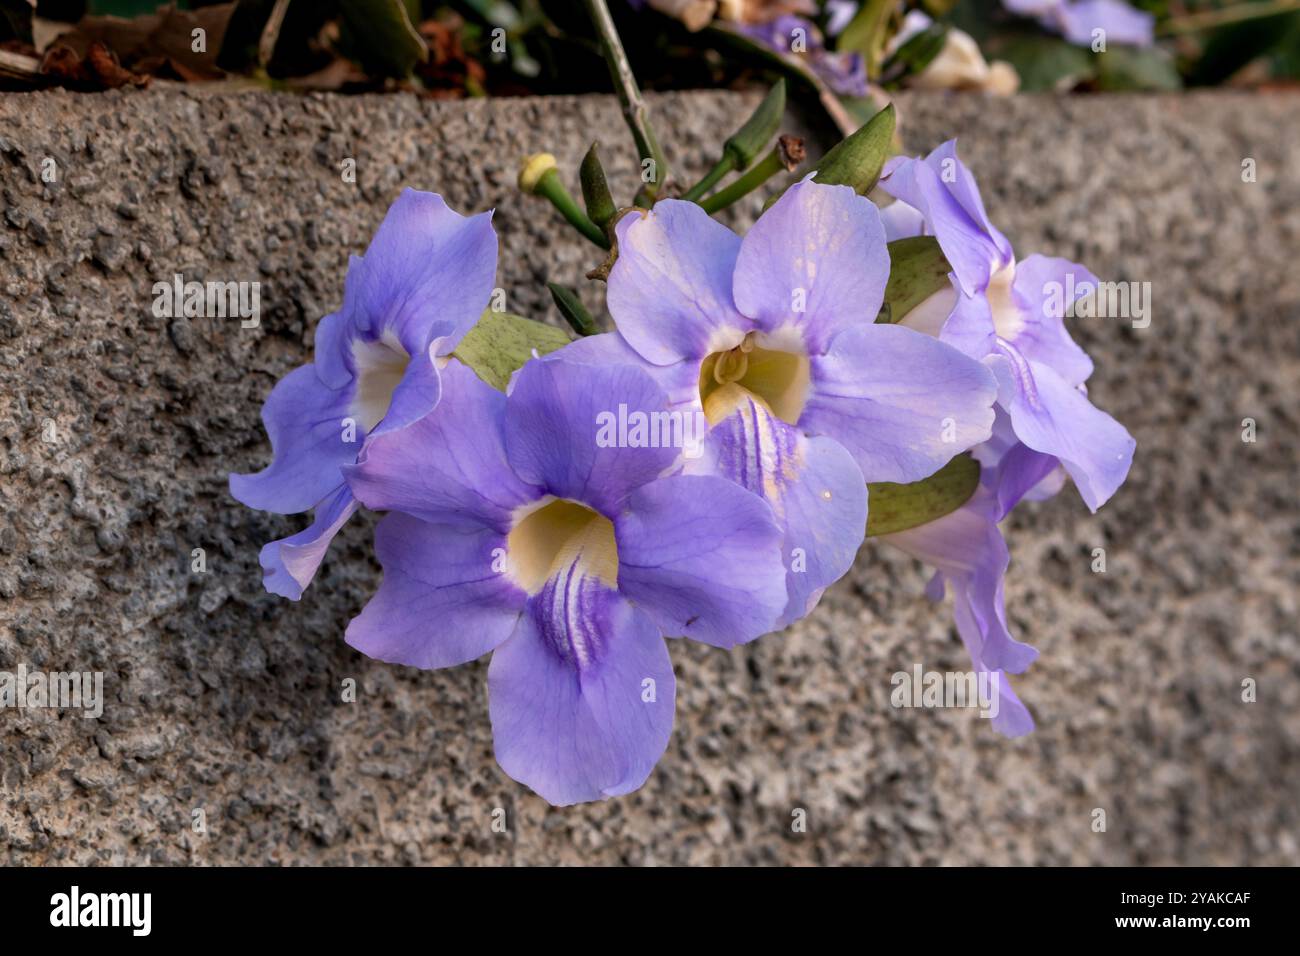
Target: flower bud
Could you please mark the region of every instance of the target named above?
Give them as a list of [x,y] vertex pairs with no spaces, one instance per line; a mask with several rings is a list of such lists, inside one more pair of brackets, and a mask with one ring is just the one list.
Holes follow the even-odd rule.
[[518,178],[518,186],[520,190],[528,194],[535,194],[539,183],[543,175],[557,167],[557,160],[551,153],[538,153],[526,159],[520,171]]

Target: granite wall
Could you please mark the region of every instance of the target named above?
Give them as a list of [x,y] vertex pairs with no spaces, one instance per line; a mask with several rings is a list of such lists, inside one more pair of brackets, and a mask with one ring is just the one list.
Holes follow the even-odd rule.
[[[1297,638],[1297,435],[1300,386],[1300,97],[1214,93],[1167,97],[902,97],[906,143],[918,151],[956,134],[995,218],[1019,249],[1077,258],[1105,278],[1151,282],[1152,324],[1080,319],[1075,333],[1098,360],[1091,396],[1129,426],[1139,445],[1129,484],[1095,517],[1071,493],[1014,514],[1007,602],[1013,627],[1043,652],[1016,687],[1040,725],[1031,737],[1007,742],[969,711],[892,710],[889,677],[898,669],[967,667],[946,610],[926,603],[920,566],[871,542],[809,620],[731,653],[677,641],[678,731],[643,790],[599,805],[554,810],[502,775],[492,759],[483,662],[436,674],[372,663],[342,643],[343,628],[378,583],[364,519],[339,539],[306,600],[295,604],[262,593],[257,547],[304,522],[246,510],[228,497],[225,476],[269,460],[257,410],[278,376],[307,358],[315,322],[338,304],[348,254],[359,252],[402,185],[438,190],[463,211],[497,207],[502,284],[511,310],[556,321],[543,281],[578,283],[599,257],[512,185],[521,156],[548,148],[571,174],[592,136],[601,138],[617,189],[633,190],[628,140],[611,97],[431,103],[408,98],[220,94],[160,87],[147,91],[0,95],[0,669],[104,671],[106,704],[98,720],[63,711],[0,710],[0,862],[37,863],[851,863],[1240,864],[1300,862],[1300,642]],[[651,100],[674,166],[699,173],[711,158],[716,131],[736,125],[756,97],[712,92]],[[153,282],[173,277],[261,282],[262,319],[254,330],[232,319],[157,319],[151,312]],[[1090,570],[1096,547],[1107,550],[1106,573]],[[192,572],[192,549],[204,548],[207,572]],[[359,684],[355,703],[340,699],[345,678]],[[1255,420],[1257,441],[1242,442],[1243,418]],[[507,833],[493,832],[494,809],[506,810]],[[1242,701],[1243,679],[1256,681],[1257,701]],[[1094,808],[1106,810],[1106,832],[1093,832]]]

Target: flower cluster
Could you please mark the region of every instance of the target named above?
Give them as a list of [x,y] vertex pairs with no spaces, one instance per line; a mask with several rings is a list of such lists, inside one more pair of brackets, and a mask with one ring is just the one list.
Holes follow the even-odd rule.
[[[461,217],[437,196],[406,190],[393,206],[366,253],[349,267],[343,306],[318,326],[315,361],[288,374],[272,392],[262,413],[276,454],[266,471],[231,477],[232,494],[253,507],[287,513],[316,509],[311,527],[262,550],[267,589],[297,600],[312,579],[334,534],[359,507],[385,513],[374,536],[384,581],[345,633],[349,644],[375,659],[421,668],[446,668],[492,654],[486,686],[497,759],[504,771],[557,806],[625,794],[642,785],[667,747],[674,719],[675,677],[665,639],[683,637],[726,649],[783,628],[813,611],[825,589],[850,569],[867,532],[872,486],[922,482],[966,452],[980,463],[979,487],[960,508],[884,537],[936,568],[936,591],[951,585],[958,631],[979,671],[1019,674],[1037,654],[1009,633],[1002,601],[1008,553],[997,524],[1019,500],[1052,494],[1069,476],[1094,510],[1125,480],[1133,439],[1085,397],[1091,365],[1042,294],[1046,282],[1091,276],[1079,266],[1036,255],[1020,261],[984,212],[974,181],[948,143],[924,160],[896,159],[887,165],[880,186],[898,199],[884,213],[852,187],[805,179],[789,188],[742,238],[691,201],[668,199],[618,217],[607,301],[615,329],[518,362],[503,392],[457,350],[490,299],[498,250],[488,215]],[[951,268],[950,284],[892,321],[881,321],[891,274],[891,238],[932,235]],[[1006,689],[995,727],[1011,736],[1031,729],[1029,713]]]

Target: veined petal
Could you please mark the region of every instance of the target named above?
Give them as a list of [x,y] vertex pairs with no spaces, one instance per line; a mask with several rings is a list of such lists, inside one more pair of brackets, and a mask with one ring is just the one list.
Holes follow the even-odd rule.
[[780,555],[780,531],[768,506],[758,497],[722,477],[679,475],[654,481],[633,492],[615,522],[619,553],[618,587],[669,636],[683,636],[727,648],[755,638],[773,629],[786,603],[785,574]]
[[313,364],[306,364],[289,373],[275,386],[262,408],[262,419],[272,444],[274,459],[263,471],[253,474],[231,474],[229,480],[231,495],[252,508],[286,514],[309,510],[341,484],[340,466],[355,461],[365,433],[358,429],[348,430],[345,420],[350,416],[348,392],[331,390],[318,378]]
[[353,492],[370,510],[403,512],[432,523],[471,528],[488,526],[503,534],[510,530],[512,514],[518,506],[541,495],[539,490],[519,480],[507,462],[505,447],[506,396],[481,381],[471,370],[453,358],[441,372],[447,391],[435,410],[400,433],[381,435],[369,440],[359,463],[344,470]]
[[997,342],[990,304],[984,294],[980,293],[970,297],[958,289],[952,310],[942,327],[939,335],[940,341],[951,346],[970,358],[980,360],[992,352]]
[[514,632],[528,596],[505,573],[506,536],[489,527],[469,528],[430,524],[408,515],[392,513],[379,523],[375,537],[375,551],[384,569],[383,584],[347,629],[346,642],[371,658],[427,669],[447,667],[471,661],[496,648]]
[[1022,499],[1041,500],[1059,490],[1059,484],[1050,480],[1060,467],[1060,463],[1055,457],[1038,452],[1017,441],[1002,457],[995,467],[992,485],[996,490],[998,499],[998,516],[1005,517]]
[[618,257],[608,279],[607,307],[625,341],[648,362],[665,366],[687,359],[701,359],[709,352],[736,346],[753,324],[738,313],[732,298],[732,278],[741,241],[731,230],[717,222],[696,203],[670,199],[659,202],[651,211],[624,215],[617,225]]
[[1060,459],[1090,510],[1094,512],[1112,496],[1126,478],[1131,464],[1136,442],[1123,426],[1110,416],[1093,406],[1083,392],[1068,383],[1049,367],[1026,359],[1012,347],[1003,342],[999,347],[1000,355],[989,360],[1002,386],[1000,400],[1006,408],[1017,437],[1031,449]]
[[867,482],[912,482],[927,477],[957,454],[988,438],[994,420],[993,403],[997,393],[996,381],[981,364],[927,335],[899,326],[870,324],[849,329],[837,336],[826,355],[813,358],[810,396],[798,423],[806,432],[831,437],[852,453]]
[[436,407],[441,397],[442,389],[436,354],[442,340],[436,339],[427,348],[412,355],[399,382],[393,390],[387,410],[371,432],[371,436],[378,436],[405,428],[423,418]]
[[698,467],[726,478],[767,501],[782,534],[780,551],[785,569],[786,606],[773,629],[781,629],[810,612],[826,588],[848,571],[864,538],[868,506],[866,484],[850,452],[828,437],[809,438],[776,417],[751,396],[710,429],[704,444],[704,455]]
[[[324,384],[333,389],[344,389],[353,379],[349,321],[345,312],[341,310],[325,316],[317,325],[314,338],[314,362],[317,374]],[[351,260],[354,264],[360,261],[360,257],[352,255]]]
[[756,222],[743,239],[736,265],[735,300],[739,309],[765,331],[776,332],[790,325],[799,329],[811,355],[822,352],[837,333],[852,326],[873,323],[882,303],[890,268],[883,224],[875,206],[848,186],[820,184],[807,179],[794,185]]
[[264,587],[269,592],[297,601],[313,579],[334,537],[359,507],[345,485],[341,484],[317,505],[312,524],[308,528],[289,537],[271,542],[262,548],[259,558],[264,574]]
[[971,295],[986,288],[994,271],[1008,262],[1013,254],[1009,242],[991,225],[985,212],[972,176],[956,156],[954,143],[950,141],[939,147],[924,160],[901,158],[886,163],[879,185],[882,190],[920,210],[953,269],[963,293]]
[[677,461],[682,449],[666,444],[660,424],[668,420],[667,397],[643,369],[629,365],[597,366],[556,360],[528,363],[515,374],[507,400],[505,431],[507,457],[519,478],[558,497],[588,504],[613,518],[630,492],[665,473]]
[[344,312],[348,315],[353,335],[376,341],[388,333],[401,342],[409,356],[423,353],[439,338],[441,355],[449,354],[478,320],[492,293],[497,261],[497,242],[489,212],[467,217],[451,211],[440,195],[406,188],[390,208],[362,259],[352,261],[345,289]]
[[1070,385],[1079,385],[1091,375],[1094,365],[1083,349],[1074,342],[1065,326],[1065,313],[1073,303],[1098,287],[1097,277],[1084,267],[1065,259],[1032,255],[1017,264],[1013,286],[1013,295],[1023,316],[1022,325],[1010,340],[1025,357],[1051,367]]
[[664,639],[649,618],[592,575],[582,575],[575,562],[532,597],[514,635],[495,651],[489,670],[489,706],[498,763],[506,773],[558,807],[632,792],[642,785],[665,750],[672,732],[676,681]]
[[591,365],[607,365],[624,364],[636,366],[644,370],[667,395],[670,407],[699,403],[699,381],[701,362],[697,359],[684,359],[670,365],[656,365],[648,361],[630,346],[619,332],[611,332],[577,338],[567,345],[543,357],[543,361],[563,361]]
[[959,631],[973,658],[984,668],[1020,673],[1038,656],[1036,649],[1013,638],[1008,629],[1004,610],[1003,583],[1010,556],[997,523],[997,500],[987,487],[980,487],[972,500],[955,511],[927,524],[882,538],[936,569],[953,592],[955,616]]

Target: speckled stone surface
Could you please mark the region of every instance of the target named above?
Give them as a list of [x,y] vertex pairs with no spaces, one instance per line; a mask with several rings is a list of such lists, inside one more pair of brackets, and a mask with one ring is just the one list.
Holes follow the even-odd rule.
[[[874,543],[803,624],[730,653],[674,641],[678,728],[663,760],[639,793],[597,805],[554,810],[505,777],[493,764],[482,663],[432,674],[370,662],[343,644],[342,632],[380,577],[367,549],[370,521],[356,521],[336,543],[307,599],[297,605],[262,593],[256,549],[304,522],[246,510],[227,496],[225,475],[269,460],[257,410],[277,377],[307,358],[314,324],[339,302],[348,253],[359,253],[401,185],[437,189],[462,210],[496,207],[508,308],[556,320],[542,281],[578,282],[599,259],[512,185],[520,156],[546,147],[572,172],[591,137],[600,137],[618,189],[634,188],[619,111],[611,98],[432,103],[401,97],[233,95],[159,89],[93,96],[4,94],[0,106],[0,670],[103,670],[108,700],[100,720],[52,711],[0,710],[0,863],[1233,864],[1300,862],[1300,647],[1295,616],[1300,575],[1296,437],[1300,422],[1300,97],[1206,94],[1169,98],[903,98],[906,141],[916,151],[957,134],[993,216],[1020,250],[1078,258],[1104,278],[1152,282],[1153,316],[1145,331],[1113,319],[1078,320],[1075,333],[1098,361],[1090,393],[1138,438],[1130,482],[1096,517],[1071,492],[1013,515],[1007,603],[1013,627],[1043,652],[1016,687],[1040,724],[1033,736],[1010,743],[968,711],[892,710],[889,676],[898,669],[967,667],[947,610],[926,603],[920,566]],[[698,172],[710,158],[716,130],[732,126],[755,98],[701,93],[652,100],[673,163]],[[234,319],[155,319],[151,285],[180,271],[188,279],[261,282],[262,325],[247,331]],[[205,548],[208,572],[191,573],[191,550]],[[1107,573],[1090,571],[1095,547],[1107,549]],[[1242,679],[1257,681],[1257,702],[1242,702]],[[346,157],[357,160],[356,184],[339,175]],[[359,683],[356,702],[341,700],[344,679]],[[1241,441],[1246,417],[1256,420],[1257,442]],[[45,158],[55,159],[57,182],[42,182]],[[1257,182],[1242,182],[1245,158],[1255,160]],[[1094,808],[1106,810],[1106,832],[1093,832]]]

